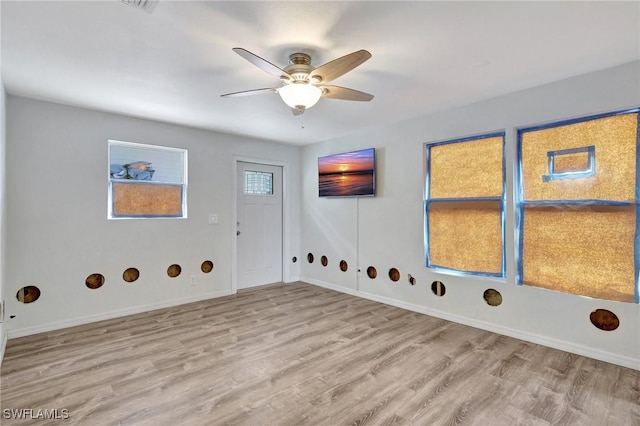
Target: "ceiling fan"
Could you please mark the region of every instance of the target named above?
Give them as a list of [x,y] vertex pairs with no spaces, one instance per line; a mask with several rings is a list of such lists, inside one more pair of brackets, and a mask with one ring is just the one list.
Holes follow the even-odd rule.
[[343,100],[360,101],[370,101],[375,96],[357,90],[326,84],[352,70],[373,56],[367,50],[360,50],[346,55],[315,68],[311,66],[311,57],[307,54],[298,52],[289,55],[289,65],[281,68],[242,48],[232,48],[236,53],[259,68],[281,80],[282,86],[274,88],[264,88],[224,94],[220,97],[237,97],[273,93],[278,93],[282,99],[291,109],[294,115],[301,115],[307,109],[315,105],[321,97]]

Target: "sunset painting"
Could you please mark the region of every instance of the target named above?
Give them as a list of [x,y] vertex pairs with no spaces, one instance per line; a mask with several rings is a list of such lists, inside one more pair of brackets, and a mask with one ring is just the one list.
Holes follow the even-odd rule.
[[319,188],[319,196],[373,196],[375,193],[375,148],[368,149],[322,157],[318,158]]

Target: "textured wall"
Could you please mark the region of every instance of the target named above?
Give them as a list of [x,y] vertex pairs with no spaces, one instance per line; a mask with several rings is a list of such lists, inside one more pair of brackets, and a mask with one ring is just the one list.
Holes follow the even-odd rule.
[[[640,105],[640,63],[635,62],[606,70],[580,76],[471,105],[416,118],[394,125],[382,126],[334,140],[305,147],[303,154],[303,189],[302,252],[329,256],[329,265],[302,263],[302,277],[308,281],[439,316],[640,369],[640,310],[637,304],[592,299],[528,286],[515,286],[513,176],[516,154],[514,128],[626,108]],[[423,209],[424,144],[502,130],[506,130],[507,182],[506,248],[507,258],[507,279],[453,276],[431,271],[425,267],[424,252]],[[317,157],[367,147],[377,148],[377,196],[373,198],[326,199],[317,197]],[[618,315],[622,324],[616,331],[603,332],[589,322],[589,314],[597,308],[609,309]],[[501,292],[503,303],[493,308],[483,301],[483,293],[491,287]],[[436,297],[431,290],[431,283],[438,279],[446,285],[445,297]],[[400,270],[401,280],[393,283],[387,276],[392,266]],[[335,266],[340,259],[345,259],[351,267],[345,274]],[[366,271],[371,264],[379,271],[376,279],[367,278]],[[408,282],[409,273],[417,280],[414,286]]]
[[[286,260],[298,255],[300,206],[299,187],[300,147],[243,138],[10,96],[7,101],[8,137],[7,142],[8,203],[7,270],[8,314],[15,315],[8,323],[11,336],[19,335],[154,307],[231,293],[232,273],[232,244],[235,228],[232,188],[235,156],[273,161],[285,164],[285,213],[288,231],[284,248]],[[107,220],[107,139],[188,149],[188,219]],[[20,287],[32,284],[41,289],[40,300],[30,304],[19,304],[14,296]],[[100,289],[90,290],[85,285],[85,279],[92,273],[102,273],[107,281]],[[140,277],[135,283],[125,283],[122,278],[123,270],[135,266],[140,272]],[[299,265],[285,262],[285,280],[299,277]],[[176,278],[167,277],[167,267],[175,263],[182,267],[182,274]],[[216,264],[212,273],[205,274],[200,271],[200,264],[208,258]],[[218,213],[218,225],[208,225],[208,213]],[[190,275],[196,275],[197,285],[190,285]]]

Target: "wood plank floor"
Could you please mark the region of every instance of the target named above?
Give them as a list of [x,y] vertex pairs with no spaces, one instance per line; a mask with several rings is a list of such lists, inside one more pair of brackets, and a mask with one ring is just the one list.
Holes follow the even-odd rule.
[[1,405],[3,418],[7,409],[67,409],[70,419],[57,421],[0,419],[3,425],[19,424],[108,425],[359,425],[363,424],[468,425],[640,425],[640,372],[301,283],[263,287],[222,298],[11,340],[9,340],[1,372]]

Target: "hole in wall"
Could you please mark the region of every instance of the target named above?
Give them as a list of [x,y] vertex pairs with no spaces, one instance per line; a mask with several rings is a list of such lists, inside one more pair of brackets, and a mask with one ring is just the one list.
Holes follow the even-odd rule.
[[209,273],[213,270],[214,266],[213,262],[209,260],[206,260],[202,262],[201,267],[201,271],[204,273]]
[[85,281],[85,285],[90,289],[97,289],[103,286],[103,285],[105,281],[105,277],[101,274],[97,273],[95,273],[88,276]]
[[431,289],[434,294],[440,297],[445,295],[446,289],[445,285],[440,281],[434,281],[433,283],[432,281]]
[[488,289],[484,292],[483,297],[487,304],[491,306],[499,306],[502,302],[502,298],[501,293],[494,289]]
[[367,274],[369,278],[374,279],[377,277],[377,271],[375,267],[373,266],[369,266],[367,269]]
[[321,258],[321,264],[326,267],[328,264],[328,260],[327,256],[324,256],[324,254]]
[[417,281],[416,280],[411,274],[408,274],[408,280],[409,282],[412,286],[416,284]]
[[395,268],[391,268],[388,273],[390,279],[395,282],[399,281],[400,277],[400,272]]
[[172,278],[174,278],[180,275],[181,271],[181,266],[177,264],[173,264],[169,266],[167,270],[167,275]]
[[604,331],[612,331],[618,328],[620,323],[618,318],[616,314],[608,310],[604,309],[597,309],[590,313],[590,320],[593,325],[597,328]]
[[138,269],[133,267],[126,269],[123,273],[123,280],[127,282],[134,282],[138,279],[140,274]]
[[308,263],[313,263],[314,261],[314,255],[312,253],[308,253],[307,255],[307,259]]
[[295,263],[297,262],[297,257],[293,256],[295,257],[292,257],[292,262]]
[[345,260],[341,260],[339,264],[340,269],[342,272],[346,272],[348,269],[348,264]]
[[16,293],[17,300],[21,302],[26,304],[31,303],[39,299],[41,292],[39,288],[33,285],[29,285],[22,288]]

